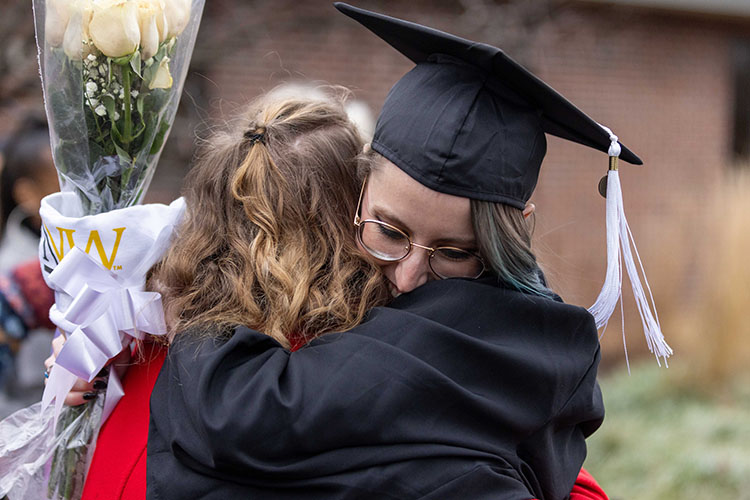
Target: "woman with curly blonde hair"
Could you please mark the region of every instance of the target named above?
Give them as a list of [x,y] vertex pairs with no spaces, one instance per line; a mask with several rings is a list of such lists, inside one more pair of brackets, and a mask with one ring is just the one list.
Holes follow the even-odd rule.
[[[217,133],[202,143],[202,149],[184,184],[186,212],[170,248],[161,261],[151,271],[147,287],[162,294],[170,342],[189,344],[201,341],[226,341],[239,326],[263,332],[285,347],[295,349],[326,332],[347,330],[360,323],[369,309],[384,303],[389,294],[383,276],[376,265],[362,257],[352,233],[349,216],[355,210],[359,186],[356,157],[363,144],[356,127],[348,118],[343,106],[345,89],[329,89],[327,97],[281,97],[274,91],[255,100],[230,130]],[[149,397],[166,354],[164,347],[146,342],[124,380],[125,395],[101,430],[82,498],[143,499],[146,492],[146,448],[149,418]],[[106,387],[104,380],[97,380],[78,393],[87,400]]]
[[347,215],[355,210],[359,188],[355,158],[363,145],[355,125],[347,119],[341,96],[319,101],[292,97],[277,99],[273,92],[252,103],[244,121],[231,131],[219,133],[207,140],[184,186],[187,211],[173,244],[150,278],[151,287],[162,293],[170,339],[189,331],[206,335],[227,335],[238,324],[267,334],[285,346],[298,346],[323,333],[347,330],[361,322],[368,309],[383,303],[387,293],[381,273],[375,265],[363,259],[355,243]]

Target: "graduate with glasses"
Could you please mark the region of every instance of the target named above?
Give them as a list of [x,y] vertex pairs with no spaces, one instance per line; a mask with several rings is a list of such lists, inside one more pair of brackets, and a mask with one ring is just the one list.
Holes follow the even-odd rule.
[[[602,422],[604,411],[596,376],[600,354],[595,318],[584,308],[565,304],[547,286],[531,249],[531,231],[526,219],[534,210],[529,202],[546,149],[546,132],[604,151],[613,146],[612,134],[498,49],[412,23],[337,3],[337,9],[358,21],[415,62],[416,67],[394,85],[382,109],[371,145],[360,156],[361,191],[352,229],[361,249],[381,266],[395,299],[387,306],[374,308],[361,324],[345,332],[321,335],[292,351],[263,333],[239,325],[227,341],[198,342],[176,339],[152,395],[148,458],[149,498],[398,499],[563,499],[577,493],[574,486],[586,454],[585,440]],[[615,140],[622,160],[639,165],[640,159]]]

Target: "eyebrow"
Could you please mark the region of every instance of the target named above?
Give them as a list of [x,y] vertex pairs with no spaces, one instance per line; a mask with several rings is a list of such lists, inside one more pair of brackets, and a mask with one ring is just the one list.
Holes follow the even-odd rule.
[[[406,232],[411,238],[412,232],[404,222],[396,215],[384,207],[372,206],[371,211],[373,217],[393,225]],[[476,249],[477,245],[475,238],[470,238],[453,237],[449,238],[441,238],[430,244],[436,246],[455,246],[464,249]]]

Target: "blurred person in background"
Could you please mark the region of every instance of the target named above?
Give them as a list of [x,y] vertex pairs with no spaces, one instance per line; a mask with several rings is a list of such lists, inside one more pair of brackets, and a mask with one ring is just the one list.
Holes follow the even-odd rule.
[[41,224],[39,210],[41,198],[60,189],[50,147],[48,130],[45,122],[30,116],[6,139],[3,153],[5,163],[0,173],[0,272],[6,272],[19,264],[37,258]]
[[2,148],[3,161],[0,170],[0,390],[0,418],[39,399],[42,387],[42,379],[39,375],[39,364],[49,352],[49,341],[53,326],[48,318],[48,311],[54,300],[53,292],[47,287],[42,277],[37,256],[41,225],[39,210],[41,198],[60,189],[50,150],[48,130],[45,121],[30,115],[4,140]]

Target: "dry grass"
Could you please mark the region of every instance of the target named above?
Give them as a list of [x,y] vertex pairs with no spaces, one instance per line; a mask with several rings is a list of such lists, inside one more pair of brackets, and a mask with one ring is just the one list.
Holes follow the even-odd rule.
[[[664,315],[663,328],[673,336],[676,352],[675,363],[691,367],[687,370],[680,370],[679,379],[688,385],[713,392],[724,386],[732,379],[750,377],[750,168],[732,173],[717,190],[708,209],[698,221],[684,221],[683,226],[693,238],[684,238],[677,243],[685,249],[685,253],[703,256],[690,265],[695,269],[682,271],[695,274],[688,280],[679,280],[689,288],[675,290],[660,299]],[[673,264],[665,263],[659,272],[675,272],[679,258],[673,260]]]
[[668,370],[656,368],[654,361],[633,365],[632,376],[618,368],[601,378],[607,413],[604,425],[589,441],[590,449],[586,464],[613,500],[679,500],[687,498],[722,498],[750,499],[750,378],[750,168],[732,172],[716,190],[708,207],[699,217],[676,221],[660,238],[660,259],[649,263],[649,277],[658,292],[656,299],[665,335],[675,351]]

